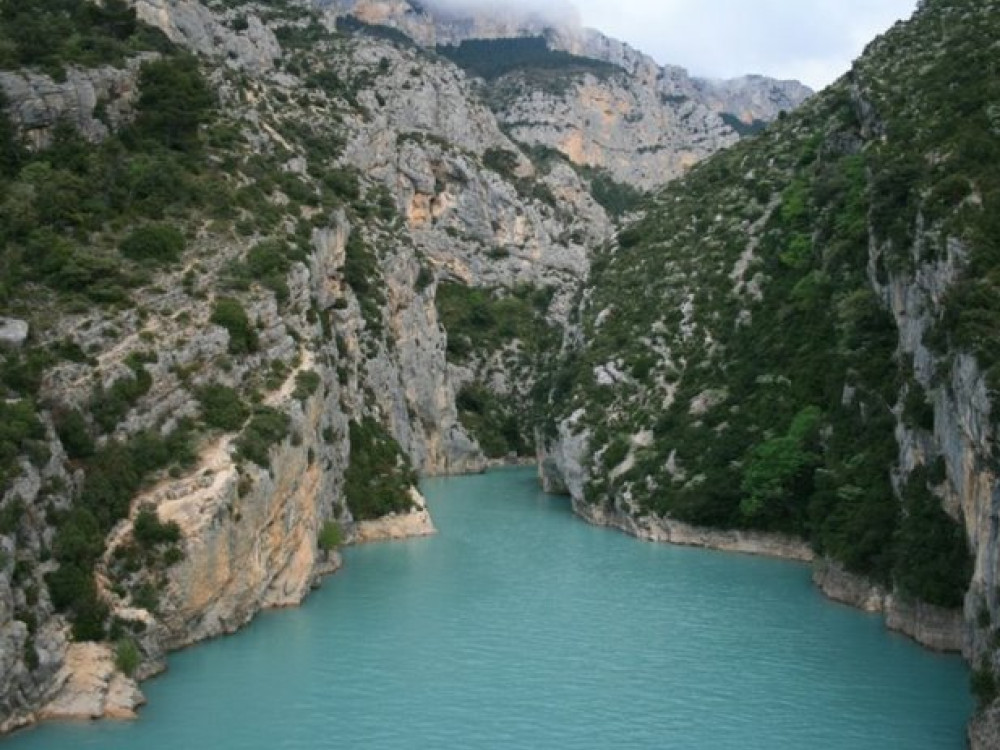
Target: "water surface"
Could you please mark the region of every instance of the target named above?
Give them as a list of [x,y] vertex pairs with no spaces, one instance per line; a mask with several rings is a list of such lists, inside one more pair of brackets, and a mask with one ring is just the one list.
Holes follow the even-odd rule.
[[807,567],[787,562],[639,542],[616,532],[590,527],[570,515],[567,500],[539,493],[531,470],[517,469],[473,477],[431,480],[424,484],[440,534],[431,538],[347,550],[345,567],[299,609],[265,613],[243,632],[173,655],[167,675],[144,684],[150,702],[136,722],[45,725],[0,742],[1,750],[217,748],[221,750],[370,748],[376,750],[423,748],[544,748],[602,750],[613,748],[693,748],[745,750],[963,749],[965,722],[971,710],[967,670],[959,658],[936,655],[884,630],[878,618],[826,601],[810,584]]

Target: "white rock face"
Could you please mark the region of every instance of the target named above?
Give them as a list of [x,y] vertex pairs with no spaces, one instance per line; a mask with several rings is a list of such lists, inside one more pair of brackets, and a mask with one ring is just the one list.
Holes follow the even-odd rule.
[[[86,138],[93,142],[101,141],[112,131],[130,120],[138,92],[138,75],[141,64],[157,55],[149,53],[128,60],[124,68],[119,69],[108,66],[94,69],[68,68],[65,81],[56,81],[44,74],[28,71],[0,71],[0,89],[7,98],[12,122],[21,130],[30,146],[36,149],[50,145],[54,125],[61,121],[68,121]],[[97,106],[101,101],[103,109],[101,117],[97,117]]]
[[610,63],[622,71],[608,76],[583,75],[555,92],[542,90],[518,73],[506,77],[493,105],[506,128],[518,142],[557,149],[576,164],[606,169],[619,182],[648,189],[677,178],[701,159],[739,140],[733,122],[749,126],[774,120],[783,111],[791,111],[813,93],[797,81],[777,81],[760,76],[747,76],[722,82],[693,78],[682,67],[658,65],[653,59],[623,43],[564,18],[554,18],[542,10],[530,11],[516,7],[461,9],[449,4],[411,3],[400,0],[334,0],[325,6],[330,19],[350,14],[367,23],[390,26],[400,30],[423,46],[454,45],[469,40],[544,36],[551,48]]
[[228,64],[254,72],[270,71],[274,66],[275,60],[281,58],[281,48],[273,32],[254,13],[246,16],[247,28],[240,32],[233,31],[206,7],[196,0],[133,0],[138,17],[143,21],[163,31],[169,39],[203,55],[226,59]]
[[0,317],[0,346],[11,348],[18,348],[22,346],[28,338],[29,332],[29,324],[25,321],[17,319],[7,318]]
[[60,675],[62,686],[53,700],[40,711],[40,719],[72,720],[109,718],[122,719],[135,717],[135,710],[146,702],[134,680],[118,671],[115,666],[114,654],[108,645],[92,643],[74,643],[68,648],[64,668]]

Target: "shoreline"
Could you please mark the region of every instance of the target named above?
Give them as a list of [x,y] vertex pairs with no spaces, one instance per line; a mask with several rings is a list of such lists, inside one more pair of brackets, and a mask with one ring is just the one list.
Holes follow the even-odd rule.
[[[754,555],[810,564],[812,581],[826,598],[865,612],[881,614],[885,628],[905,635],[929,650],[950,653],[963,651],[964,627],[962,610],[944,610],[924,604],[906,602],[877,584],[849,572],[833,560],[817,556],[805,541],[791,536],[767,532],[716,529],[695,526],[651,515],[636,518],[624,513],[582,503],[571,497],[573,514],[591,525],[614,529],[642,541],[700,548],[730,553]],[[166,658],[171,653],[193,647],[219,637],[235,635],[255,619],[255,615],[235,629],[187,643],[140,666],[138,677],[127,677],[111,666],[110,644],[73,644],[81,653],[94,651],[94,664],[66,675],[49,701],[29,715],[16,718],[0,732],[0,738],[50,722],[134,719],[146,700],[138,685],[168,671]],[[404,515],[393,514],[373,521],[357,522],[345,541],[343,547],[434,535],[436,531],[424,498],[414,489],[414,511]],[[302,607],[311,592],[322,585],[322,580],[342,568],[341,554],[334,552],[317,559],[311,584],[297,603],[258,610]],[[531,459],[504,459],[492,461],[480,471],[444,475],[461,476],[480,474],[493,470],[538,465]],[[102,679],[94,680],[93,673],[97,667]]]
[[835,561],[818,555],[801,539],[776,533],[717,529],[694,526],[670,519],[651,515],[636,518],[621,512],[587,504],[571,498],[573,513],[591,525],[615,529],[643,541],[701,548],[732,553],[756,555],[810,564],[812,582],[827,599],[868,613],[880,614],[886,629],[904,635],[924,647],[935,652],[965,654],[965,623],[962,609],[947,610],[920,602],[909,602],[874,582],[849,572]]
[[163,653],[139,666],[134,676],[129,676],[117,670],[112,644],[108,642],[70,642],[67,651],[67,662],[57,680],[58,685],[45,703],[30,713],[12,717],[0,730],[0,739],[50,723],[66,723],[108,720],[117,722],[135,720],[148,701],[141,689],[142,683],[163,675],[169,671],[167,660],[170,654],[197,647],[210,641],[235,635],[251,624],[258,614],[268,611],[297,608],[304,605],[312,592],[321,587],[324,579],[340,571],[343,566],[341,551],[345,547],[431,536],[437,533],[423,497],[415,488],[411,488],[415,508],[408,514],[390,514],[379,519],[356,522],[339,550],[318,553],[311,575],[311,582],[297,602],[260,607],[253,615],[236,627],[168,649]]

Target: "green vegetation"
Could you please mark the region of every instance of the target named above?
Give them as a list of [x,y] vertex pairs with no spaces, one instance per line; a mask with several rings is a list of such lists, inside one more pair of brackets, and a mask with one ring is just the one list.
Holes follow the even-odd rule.
[[106,432],[111,432],[140,398],[148,392],[152,385],[152,378],[144,367],[138,365],[133,370],[133,375],[123,377],[117,380],[107,389],[95,392],[90,405],[91,414],[96,424]]
[[125,262],[113,248],[120,243],[120,226],[139,226],[121,245],[122,256],[143,262],[173,262],[183,250],[183,240],[175,228],[163,225],[163,218],[181,215],[195,208],[226,212],[229,192],[224,176],[193,157],[201,147],[199,126],[211,119],[214,100],[193,58],[173,55],[143,64],[140,77],[141,92],[134,124],[96,146],[86,142],[68,123],[56,126],[50,148],[30,155],[18,145],[4,110],[0,117],[0,304],[36,298],[37,284],[49,288],[68,304],[78,297],[103,305],[129,305],[129,290],[145,281],[147,273]]
[[724,112],[719,114],[723,121],[736,132],[739,136],[744,137],[756,135],[763,131],[768,125],[767,121],[759,120],[754,120],[748,124],[738,117],[730,113]]
[[502,399],[486,387],[475,383],[463,387],[456,397],[456,403],[461,423],[478,442],[485,455],[491,458],[503,458],[512,454],[520,456],[528,456],[533,454],[534,446],[529,434],[527,418],[512,406],[509,399]]
[[551,297],[551,290],[522,287],[510,293],[447,282],[439,285],[436,300],[439,318],[448,333],[447,353],[451,360],[461,362],[476,352],[494,351],[518,339],[527,346],[538,346],[550,332],[544,320],[544,315]]
[[86,419],[80,411],[75,409],[55,410],[53,417],[57,434],[68,456],[72,459],[88,458],[93,455],[96,449],[95,442],[88,426]]
[[122,255],[133,260],[160,263],[168,263],[178,261],[185,247],[185,238],[175,226],[160,224],[152,224],[137,228],[121,242],[119,248]]
[[619,217],[639,207],[644,196],[642,191],[630,185],[618,182],[606,171],[591,167],[576,167],[580,172],[590,180],[590,189],[595,200],[613,217]]
[[[934,429],[933,389],[949,381],[956,351],[974,352],[994,389],[1000,384],[998,208],[1000,188],[995,119],[987,115],[997,91],[978,74],[1000,29],[997,15],[971,0],[924,3],[914,23],[898,26],[871,47],[850,76],[753,138],[699,164],[687,177],[642,203],[644,217],[620,231],[617,245],[596,255],[581,310],[582,346],[569,352],[546,388],[550,421],[584,410],[579,427],[590,432],[593,479],[586,493],[590,502],[607,503],[629,496],[645,509],[697,524],[794,532],[853,571],[893,585],[902,595],[950,608],[960,605],[972,571],[963,522],[943,512],[937,490],[944,478],[918,466],[897,495],[890,473],[898,460],[897,413],[911,429]],[[874,291],[868,268],[881,285],[892,276],[906,282],[915,270],[944,259],[949,247],[969,260],[939,309],[927,310],[935,326],[930,342],[939,354],[931,387],[919,383],[910,360],[897,354],[899,336],[883,292]],[[632,444],[636,466],[613,479],[609,474]],[[646,431],[655,435],[650,447],[636,447],[629,439]]]
[[514,186],[520,196],[526,200],[536,200],[549,206],[554,209],[557,205],[555,197],[548,186],[537,178],[528,176],[522,177],[517,176],[516,172],[519,162],[519,155],[515,152],[500,148],[488,148],[483,155],[483,162],[484,166],[498,173]]
[[291,420],[288,415],[273,408],[265,406],[256,406],[253,411],[253,415],[236,442],[236,447],[240,457],[253,462],[266,469],[270,464],[269,451],[272,446],[284,440],[289,434]]
[[84,0],[1,0],[0,5],[0,69],[8,70],[23,67],[35,67],[57,78],[63,78],[67,64],[91,67],[104,64],[121,65],[127,57],[144,50],[168,51],[171,45],[160,32],[137,21],[135,11],[123,0],[108,0],[100,5]]
[[[74,637],[78,640],[101,640],[106,634],[108,608],[98,595],[92,569],[103,552],[105,537],[112,527],[128,513],[130,501],[152,474],[173,464],[190,465],[194,460],[189,428],[183,424],[166,437],[154,433],[140,433],[126,443],[111,441],[84,462],[85,480],[77,501],[70,510],[56,513],[56,532],[52,552],[60,566],[46,577],[53,604],[72,618]],[[160,532],[171,536],[173,531],[157,531],[157,526],[149,524],[155,538]]]
[[473,75],[489,80],[496,79],[514,72],[538,72],[555,73],[562,77],[587,73],[603,78],[622,71],[617,66],[598,60],[550,49],[544,37],[523,37],[517,38],[464,40],[458,45],[438,45],[437,53],[449,59]]
[[352,231],[347,242],[343,272],[345,280],[357,297],[365,320],[372,332],[377,335],[382,329],[382,321],[381,308],[385,301],[383,282],[375,254],[358,231]]
[[19,472],[17,468],[17,458],[27,447],[29,441],[42,439],[45,435],[44,429],[36,416],[34,404],[28,400],[12,402],[0,400],[0,495],[8,488],[10,482]]
[[895,565],[893,571],[893,580],[900,591],[908,596],[940,606],[953,608],[961,606],[972,572],[972,562],[964,529],[954,522],[941,507],[941,500],[928,489],[925,472],[919,471],[912,474],[903,494],[903,517],[897,533]]
[[745,461],[742,486],[741,514],[756,519],[769,516],[769,525],[786,523],[793,527],[800,526],[806,511],[801,502],[811,494],[813,474],[820,461],[818,432],[822,417],[821,411],[815,407],[807,407],[796,415],[786,435],[769,439],[753,447]]
[[521,380],[520,389],[500,397],[487,384],[489,380],[485,372],[464,387],[457,396],[457,409],[462,426],[476,439],[487,456],[498,459],[513,454],[525,456],[534,454],[534,428],[540,418],[530,391],[539,374],[550,368],[558,345],[558,332],[545,320],[554,289],[521,286],[512,290],[469,287],[451,282],[439,284],[435,301],[439,318],[447,333],[446,355],[450,361],[476,368],[495,354],[499,354],[510,377]]
[[416,485],[417,477],[395,439],[375,420],[369,417],[360,422],[352,421],[350,425],[350,461],[345,476],[344,492],[348,507],[356,520],[366,520],[378,518],[391,513],[401,513],[409,511],[412,507],[409,488]]
[[250,413],[249,409],[235,389],[219,384],[209,384],[198,389],[196,393],[201,409],[202,417],[206,425],[212,428],[227,431],[234,431],[240,429],[246,421]]
[[970,676],[970,688],[977,701],[979,708],[984,708],[992,703],[1000,694],[1000,689],[994,672],[989,662],[985,662],[977,669],[973,670]]
[[148,548],[163,544],[174,544],[180,541],[181,535],[180,527],[173,521],[166,523],[160,521],[157,511],[152,506],[145,506],[139,509],[133,524],[133,538],[140,546]]
[[256,244],[248,251],[245,260],[234,263],[228,268],[229,284],[235,288],[246,290],[255,282],[274,292],[279,304],[287,301],[290,294],[286,279],[291,266],[292,260],[303,259],[303,254],[294,250],[287,241],[267,240]]
[[322,382],[319,374],[312,370],[302,370],[296,373],[295,384],[295,389],[292,395],[298,400],[304,402],[318,391]]
[[180,55],[173,58],[148,62],[141,68],[138,115],[129,135],[141,141],[145,140],[164,145],[169,149],[191,151],[198,146],[198,128],[208,122],[216,102],[212,91],[200,72],[196,58],[188,55]]
[[115,664],[117,669],[127,676],[132,676],[135,672],[141,662],[141,655],[135,642],[129,638],[122,638],[117,641],[115,647]]
[[325,552],[330,552],[340,547],[343,542],[343,533],[339,524],[333,520],[329,520],[324,523],[319,532],[317,542],[319,549]]
[[223,297],[216,300],[211,317],[211,322],[226,329],[229,334],[228,350],[232,354],[240,355],[255,352],[258,347],[258,340],[256,332],[252,327],[245,310],[239,300],[227,297]]

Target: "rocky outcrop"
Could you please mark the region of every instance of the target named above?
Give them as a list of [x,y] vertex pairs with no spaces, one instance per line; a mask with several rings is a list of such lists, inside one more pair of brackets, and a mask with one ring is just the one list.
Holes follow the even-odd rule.
[[994,704],[985,709],[978,712],[971,720],[968,731],[969,747],[973,750],[992,750],[1000,746],[1000,705]]
[[138,94],[138,75],[141,64],[156,55],[148,53],[128,60],[123,68],[105,67],[90,69],[71,67],[66,70],[65,80],[57,81],[48,75],[29,71],[18,72],[0,71],[0,89],[6,96],[10,118],[34,150],[50,145],[55,126],[60,123],[67,123],[92,142],[98,142],[130,120]]
[[113,651],[107,644],[85,643],[74,643],[68,648],[64,666],[59,676],[61,686],[53,700],[40,711],[38,718],[59,720],[116,719],[129,719],[135,717],[137,709],[145,703],[145,699],[134,680],[123,674],[116,668]]
[[[273,31],[254,13],[245,14],[229,13],[227,17],[217,15],[196,0],[133,0],[139,19],[161,30],[169,39],[202,55],[222,60],[228,65],[257,73],[272,70],[276,60],[280,59],[282,51]],[[242,30],[234,30],[231,20],[241,18]]]
[[514,75],[508,84],[518,92],[500,109],[503,121],[517,141],[556,149],[576,164],[607,170],[617,181],[649,189],[678,177],[710,154],[737,141],[739,137],[712,110],[686,95],[666,92],[659,85],[643,85],[625,75],[603,78],[587,75],[570,85],[564,94],[533,89],[528,80]]
[[922,645],[938,651],[962,652],[965,645],[965,621],[961,610],[947,610],[920,602],[911,602],[879,585],[862,577],[851,574],[839,564],[827,558],[816,560],[813,571],[813,581],[830,599],[873,613],[882,613],[887,627],[910,637]]
[[436,530],[426,505],[426,499],[413,487],[410,494],[414,506],[409,513],[394,513],[378,519],[358,522],[353,529],[352,542],[358,544],[435,535]]
[[795,109],[813,93],[809,88],[795,80],[777,80],[755,75],[750,75],[728,80],[693,79],[694,88],[700,92],[702,100],[714,111],[731,115],[747,126],[776,120],[783,112],[789,113]]
[[29,332],[29,324],[25,321],[18,319],[0,317],[0,346],[11,348],[18,348],[22,346],[28,338]]
[[342,474],[347,457],[321,445],[321,421],[330,416],[326,399],[314,397],[302,405],[292,404],[293,433],[301,437],[300,445],[282,444],[273,451],[270,471],[256,466],[244,466],[239,472],[231,454],[232,447],[226,439],[209,447],[194,473],[183,480],[165,483],[138,499],[138,503],[150,502],[158,509],[161,519],[178,523],[185,539],[184,560],[172,567],[157,621],[161,646],[165,651],[238,629],[262,608],[298,605],[315,583],[318,573],[331,571],[316,545],[321,524],[331,515],[336,482]]
[[594,525],[615,528],[644,541],[657,542],[807,562],[813,560],[815,556],[809,545],[799,539],[778,534],[750,531],[713,529],[694,526],[651,514],[638,515],[574,500],[573,509],[581,518]]

